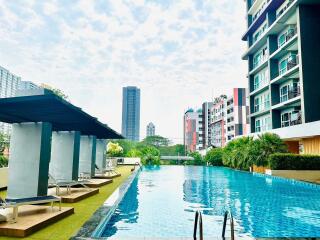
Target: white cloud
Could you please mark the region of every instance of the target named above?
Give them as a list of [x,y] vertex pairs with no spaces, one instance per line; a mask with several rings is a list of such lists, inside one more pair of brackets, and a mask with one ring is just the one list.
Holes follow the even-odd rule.
[[119,131],[121,127],[122,86],[136,85],[142,89],[141,124],[141,135],[145,136],[145,127],[148,122],[156,122],[156,133],[182,141],[182,115],[184,110],[191,106],[199,106],[204,101],[211,100],[212,94],[230,93],[232,87],[246,87],[246,63],[240,60],[246,45],[240,40],[245,27],[244,13],[246,8],[241,1],[219,0],[195,1],[188,0],[180,1],[145,1],[141,0],[113,1],[49,1],[19,2],[0,0],[0,64],[26,79],[39,83],[46,82],[62,89],[69,95],[73,103],[82,107]]

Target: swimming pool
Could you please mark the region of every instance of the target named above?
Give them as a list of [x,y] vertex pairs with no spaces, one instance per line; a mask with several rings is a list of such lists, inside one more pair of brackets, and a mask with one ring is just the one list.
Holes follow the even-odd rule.
[[193,230],[194,212],[199,209],[203,212],[204,230],[204,236],[220,236],[222,227],[221,218],[217,222],[217,216],[221,216],[229,206],[240,227],[237,231],[255,237],[320,237],[320,188],[316,185],[295,181],[232,170],[227,168],[211,167],[179,166],[161,166],[152,168],[144,168],[134,179],[120,203],[100,234],[104,237],[127,239],[140,237],[157,238],[192,237]]

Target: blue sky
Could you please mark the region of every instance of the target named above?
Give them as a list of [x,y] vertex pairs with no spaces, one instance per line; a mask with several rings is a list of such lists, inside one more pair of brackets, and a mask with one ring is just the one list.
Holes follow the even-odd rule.
[[147,123],[151,121],[156,124],[156,133],[170,138],[177,143],[182,141],[183,115],[185,108],[201,106],[202,102],[211,100],[213,96],[231,92],[232,87],[246,87],[246,63],[240,59],[246,48],[245,43],[241,41],[241,36],[245,29],[245,2],[240,0],[170,0],[66,0],[46,1],[18,0],[12,1],[0,0],[0,65],[27,80],[37,83],[46,83],[61,89],[69,96],[71,101],[117,130],[121,131],[122,86],[135,85],[141,88],[141,136],[144,137]]

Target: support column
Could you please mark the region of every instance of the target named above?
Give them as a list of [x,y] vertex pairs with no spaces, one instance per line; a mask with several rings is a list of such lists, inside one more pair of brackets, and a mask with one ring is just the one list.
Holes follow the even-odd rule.
[[95,173],[95,168],[96,148],[96,137],[94,136],[81,136],[80,141],[80,151],[79,170],[79,174],[84,173],[89,173],[91,177],[94,177]]
[[106,140],[102,139],[97,139],[96,146],[96,164],[101,170],[106,168],[106,161],[105,157],[106,147]]
[[48,177],[50,157],[51,147],[51,142],[52,124],[44,122],[42,123],[27,123],[13,124],[10,145],[9,168],[8,191],[8,198],[14,199],[15,198],[23,198],[41,196],[47,195],[48,183]]
[[52,144],[51,159],[49,169],[49,173],[57,180],[66,180],[64,181],[78,180],[79,170],[79,164],[80,142],[80,131],[63,131],[59,132],[52,132]]

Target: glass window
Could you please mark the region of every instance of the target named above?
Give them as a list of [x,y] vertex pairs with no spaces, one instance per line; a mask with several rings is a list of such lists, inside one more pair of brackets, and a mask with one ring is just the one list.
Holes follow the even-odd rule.
[[286,33],[283,33],[283,34],[279,36],[278,41],[278,47],[280,47],[285,43],[286,37]]
[[281,61],[279,65],[279,71],[280,75],[284,74],[286,72],[287,68],[287,64],[288,60],[286,59],[285,59]]
[[261,127],[260,123],[261,125],[261,120],[259,119],[255,121],[255,132],[260,132],[261,131]]
[[289,112],[281,114],[281,126],[284,127],[290,126],[291,114],[291,112]]
[[288,100],[289,85],[286,85],[280,88],[280,102],[283,102]]

